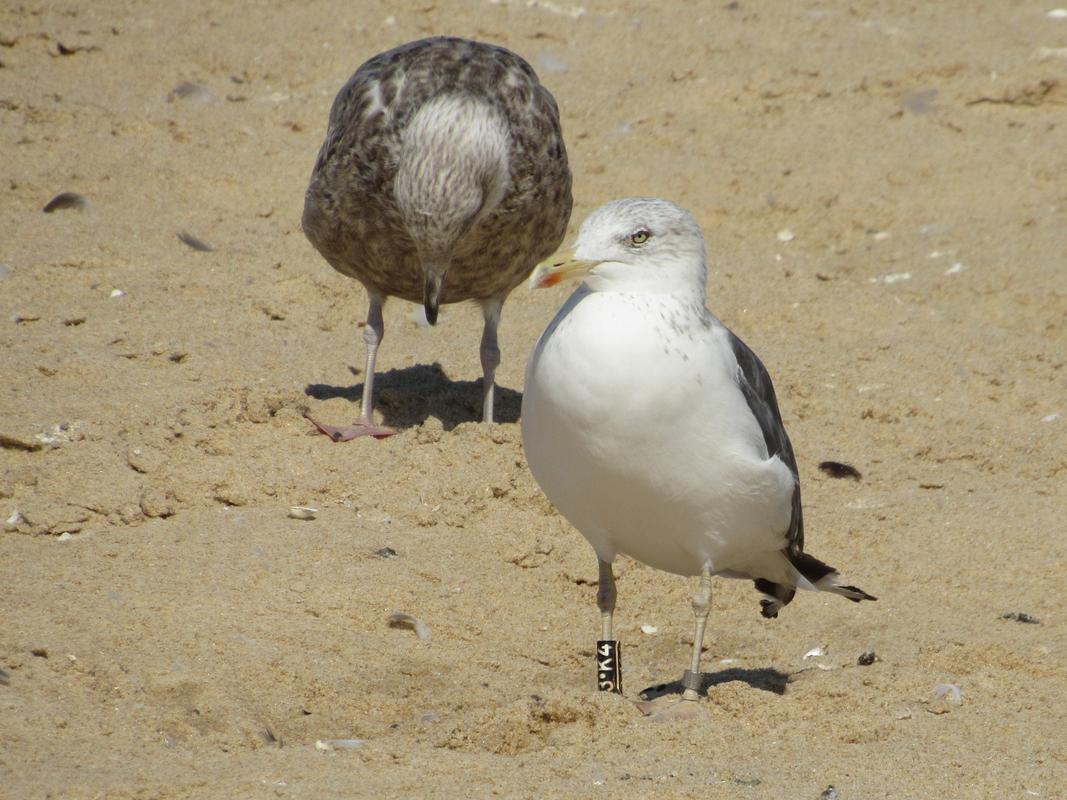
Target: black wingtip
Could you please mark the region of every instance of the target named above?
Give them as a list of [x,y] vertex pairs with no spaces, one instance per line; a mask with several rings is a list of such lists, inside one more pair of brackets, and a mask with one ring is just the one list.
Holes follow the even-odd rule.
[[[837,591],[854,602],[858,602],[866,600],[875,601],[879,598],[869,594],[856,586],[840,586]],[[846,591],[850,594],[845,594]]]
[[436,324],[438,317],[438,305],[434,302],[427,300],[424,304],[425,315],[428,322],[431,326]]
[[778,618],[778,612],[781,607],[780,603],[776,601],[765,598],[760,600],[761,610],[761,614],[764,618],[773,619]]

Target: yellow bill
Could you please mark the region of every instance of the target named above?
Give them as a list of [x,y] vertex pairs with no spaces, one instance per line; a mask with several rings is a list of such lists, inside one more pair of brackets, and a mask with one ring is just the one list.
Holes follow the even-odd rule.
[[556,285],[566,279],[585,277],[599,262],[562,257],[558,254],[537,265],[528,280],[530,289],[547,288]]

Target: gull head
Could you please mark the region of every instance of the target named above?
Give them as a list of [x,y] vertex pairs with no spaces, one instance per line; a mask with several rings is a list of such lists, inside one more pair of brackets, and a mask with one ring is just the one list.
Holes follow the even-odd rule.
[[610,202],[593,211],[581,224],[571,257],[554,257],[539,265],[530,276],[530,287],[539,288],[555,285],[565,278],[580,277],[592,291],[671,293],[694,290],[703,296],[706,280],[704,240],[699,227],[688,212],[671,202],[656,198],[627,198]]

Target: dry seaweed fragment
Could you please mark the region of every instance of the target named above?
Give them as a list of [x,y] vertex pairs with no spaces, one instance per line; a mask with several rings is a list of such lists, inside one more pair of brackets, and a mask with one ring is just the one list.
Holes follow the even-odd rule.
[[183,243],[195,250],[202,252],[212,252],[214,248],[186,231],[182,231],[177,234],[178,239]]
[[862,475],[856,468],[846,463],[834,461],[824,461],[819,464],[819,469],[831,477],[836,478],[849,478],[858,481],[861,479]]

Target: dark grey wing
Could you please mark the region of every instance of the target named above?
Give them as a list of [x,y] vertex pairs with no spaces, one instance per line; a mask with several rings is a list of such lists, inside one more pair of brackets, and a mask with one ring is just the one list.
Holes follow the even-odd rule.
[[[785,550],[791,562],[808,578],[805,568],[807,560],[825,566],[803,554],[803,521],[798,469],[792,446],[783,424],[771,378],[762,362],[748,346],[732,332],[728,332],[731,346],[738,365],[737,381],[750,409],[760,426],[769,456],[777,455],[791,469],[795,480],[792,498],[792,514],[786,535],[787,543]],[[756,589],[767,596],[761,600],[761,613],[768,618],[776,617],[779,610],[793,599],[795,589],[762,578],[755,578]]]
[[803,550],[803,528],[798,469],[792,446],[781,418],[772,381],[764,365],[751,349],[732,332],[728,332],[731,346],[738,365],[738,383],[752,413],[760,425],[769,456],[778,455],[791,470],[796,480],[796,486],[793,496],[793,512],[787,537],[790,549],[799,552]]
[[[784,552],[798,573],[814,585],[836,570],[803,550],[803,522],[798,470],[791,444],[782,422],[770,376],[757,356],[733,332],[728,332],[732,349],[738,364],[738,383],[751,411],[760,424],[769,455],[778,455],[794,474],[795,482],[792,498],[792,513]],[[762,578],[755,578],[756,589],[766,595],[761,601],[761,615],[770,618],[776,617],[779,610],[793,599],[796,589]],[[834,584],[828,589],[855,602],[876,599],[857,587]]]
[[738,382],[751,411],[760,424],[769,455],[779,455],[796,476],[797,468],[794,453],[780,414],[772,381],[764,365],[752,350],[735,334],[729,332],[731,346],[739,367]]

